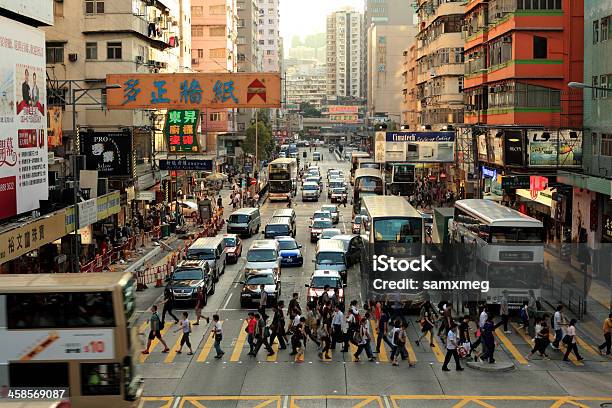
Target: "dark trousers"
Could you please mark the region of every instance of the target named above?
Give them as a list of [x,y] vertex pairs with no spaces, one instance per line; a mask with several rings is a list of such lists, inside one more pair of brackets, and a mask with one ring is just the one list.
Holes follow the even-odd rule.
[[546,355],[546,349],[549,343],[549,339],[537,337],[535,340],[535,343],[533,348],[531,351],[532,355],[533,354],[537,352],[541,354],[542,355]]
[[256,339],[255,348],[253,352],[256,355],[260,349],[263,344],[264,346],[268,352],[272,352],[273,350],[270,345],[266,337],[261,337]]
[[179,321],[179,319],[174,315],[172,311],[174,306],[168,303],[164,303],[162,314],[162,322],[165,322],[165,316],[167,312],[175,321],[175,323]]
[[553,346],[557,348],[559,348],[559,344],[563,336],[563,332],[562,329],[557,329],[559,330],[555,330],[555,339],[553,342]]
[[247,339],[247,341],[249,345],[250,351],[248,351],[252,354],[255,348],[255,342],[254,335],[252,334],[248,334]]
[[376,352],[379,353],[380,351],[381,344],[383,340],[390,348],[393,348],[394,347],[390,340],[381,332],[379,331],[377,336],[376,347]]
[[391,359],[393,361],[397,353],[401,356],[402,360],[406,360],[408,357],[408,353],[406,349],[404,344],[399,344],[401,345],[393,346],[392,344],[392,349],[390,357],[390,361]]
[[460,361],[458,353],[456,349],[447,349],[447,352],[444,360],[443,367],[444,369],[448,369],[448,365],[450,361],[451,357],[453,357],[456,365],[456,369],[460,369],[461,368]]
[[611,354],[612,340],[612,333],[608,333],[610,332],[604,334],[605,341],[598,347],[600,350],[604,350],[602,349],[606,348],[606,354],[610,355]]
[[181,349],[185,343],[191,350],[191,344],[189,338],[189,333],[183,333],[180,343],[180,344]]
[[489,362],[493,363],[495,361],[494,358],[495,343],[493,342],[485,342],[484,345],[484,352],[481,356],[481,359],[484,361],[488,359],[490,361]]
[[269,316],[265,313],[266,307],[265,305],[258,307],[258,311],[265,322]]
[[275,331],[272,331],[269,341],[270,344],[274,344],[274,340],[277,339],[278,339],[279,343],[279,348],[283,349],[286,348],[285,340],[283,335],[279,332]]
[[343,339],[343,335],[341,327],[341,325],[333,325],[333,330],[331,344],[331,350],[335,349],[337,343],[341,343]]
[[496,324],[495,323],[495,328],[497,328],[503,325],[503,329],[504,331],[508,331],[508,327],[509,317],[510,316],[502,314],[501,317],[501,321]]
[[306,326],[305,329],[305,331],[308,337],[318,346],[320,346],[320,343],[315,335],[314,335],[310,326]]
[[575,343],[570,343],[567,347],[565,354],[563,359],[566,360],[568,359],[570,353],[573,351],[577,359],[581,360],[582,358],[578,351],[577,344]]
[[349,342],[353,342],[353,336],[356,330],[349,328],[344,339],[344,342],[343,351],[346,351],[345,352],[349,350]]
[[366,354],[369,359],[373,358],[373,354],[371,349],[371,345],[369,341],[368,342],[363,344],[359,344],[356,352],[354,355],[354,357],[358,358],[365,349]]

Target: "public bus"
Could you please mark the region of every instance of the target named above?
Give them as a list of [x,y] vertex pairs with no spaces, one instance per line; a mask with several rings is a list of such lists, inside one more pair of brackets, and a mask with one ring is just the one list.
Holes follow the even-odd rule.
[[358,161],[358,169],[367,169],[365,168],[376,169],[382,172],[383,168],[383,167],[382,163],[378,163],[374,161],[374,159],[367,157],[369,158],[359,158]]
[[143,388],[141,377],[136,374],[136,364],[141,345],[136,328],[135,303],[136,284],[131,273],[108,272],[81,274],[27,274],[5,275],[0,279],[0,339],[0,387],[49,387],[69,389],[71,407],[105,408],[112,407],[133,408],[139,405]]
[[385,179],[388,193],[392,195],[409,196],[415,193],[415,166],[416,165],[404,162],[391,162],[385,164]]
[[359,214],[361,209],[360,197],[371,195],[384,195],[384,185],[382,173],[378,170],[365,168],[367,169],[360,169],[356,170],[353,192],[353,214]]
[[269,189],[269,199],[272,201],[287,201],[291,200],[291,197],[297,193],[297,162],[295,158],[279,158],[269,163],[268,167]]
[[465,272],[465,279],[476,279],[489,281],[490,288],[488,292],[483,294],[487,299],[468,299],[468,305],[472,306],[475,301],[485,300],[490,304],[499,304],[504,290],[508,293],[509,304],[511,308],[519,308],[529,297],[529,292],[533,291],[537,300],[541,297],[541,287],[544,263],[544,246],[545,232],[542,222],[491,200],[481,199],[468,199],[455,201],[453,218],[449,223],[450,240],[458,245],[457,253]]
[[360,151],[355,151],[351,153],[351,169],[350,174],[351,178],[350,179],[351,185],[353,184],[354,180],[354,174],[358,167],[358,160],[361,158],[368,158],[370,157],[369,153]]

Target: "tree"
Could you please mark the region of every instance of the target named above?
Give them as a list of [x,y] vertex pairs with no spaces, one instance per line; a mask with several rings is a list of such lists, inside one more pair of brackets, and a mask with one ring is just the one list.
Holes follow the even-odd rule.
[[[258,141],[258,160],[267,160],[269,159],[274,148],[274,142],[270,128],[266,124],[265,122],[258,122],[258,133],[257,137]],[[246,129],[246,139],[242,142],[242,147],[245,153],[255,155],[255,146],[256,142],[255,135],[255,124],[253,123]]]
[[304,118],[320,118],[322,115],[321,111],[320,111],[314,107],[314,106],[307,102],[304,102],[300,104],[300,109]]

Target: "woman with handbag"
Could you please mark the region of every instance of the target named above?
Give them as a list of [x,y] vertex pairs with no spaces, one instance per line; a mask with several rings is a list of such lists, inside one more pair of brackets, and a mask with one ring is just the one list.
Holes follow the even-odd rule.
[[567,329],[567,333],[562,340],[564,344],[565,344],[567,348],[564,356],[563,361],[568,361],[569,354],[573,351],[578,361],[580,361],[584,359],[579,353],[576,342],[576,330],[575,326],[578,320],[575,319],[571,319]]
[[319,351],[318,355],[320,359],[330,359],[331,357],[329,354],[331,343],[331,334],[328,320],[326,318],[325,320],[319,319],[317,322],[317,336],[319,340]]
[[526,357],[528,360],[537,352],[545,359],[550,359],[546,353],[546,348],[550,342],[549,337],[549,331],[548,326],[546,322],[546,318],[536,318],[535,329],[536,336],[534,342],[534,347]]
[[420,321],[422,334],[420,336],[415,342],[418,347],[422,339],[429,333],[430,337],[430,346],[435,348],[435,344],[433,342],[433,331],[435,319],[433,312],[433,309],[429,301],[426,301],[421,310],[421,317]]

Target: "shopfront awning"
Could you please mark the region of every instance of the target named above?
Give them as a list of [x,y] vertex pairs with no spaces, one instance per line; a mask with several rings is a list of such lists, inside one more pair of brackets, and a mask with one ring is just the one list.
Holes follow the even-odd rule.
[[517,189],[516,192],[517,195],[527,200],[522,201],[531,201],[536,202],[543,205],[547,207],[552,207],[552,196],[556,189],[554,188],[548,188],[537,192],[537,195],[533,196],[531,190],[525,189]]

